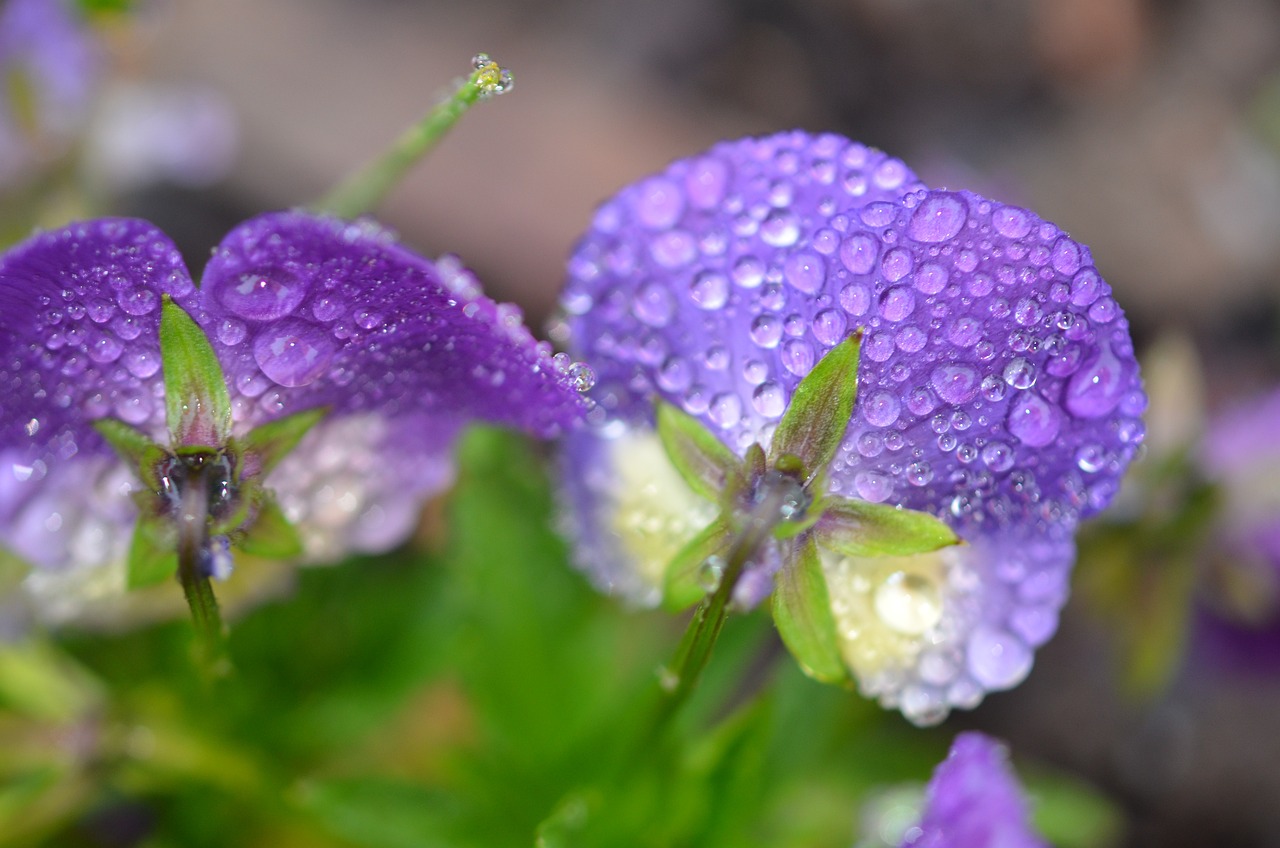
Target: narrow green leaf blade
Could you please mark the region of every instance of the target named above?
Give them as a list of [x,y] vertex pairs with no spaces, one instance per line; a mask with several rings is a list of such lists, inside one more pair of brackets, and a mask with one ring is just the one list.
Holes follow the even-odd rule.
[[769,448],[769,459],[773,465],[784,455],[793,455],[802,461],[807,477],[825,469],[834,456],[849,424],[856,398],[861,333],[847,338],[827,353],[798,385],[785,412],[776,429]]
[[730,543],[730,525],[722,515],[716,519],[682,548],[666,568],[663,592],[663,606],[673,611],[682,610],[699,601],[713,590],[715,586],[708,586],[703,567],[712,556],[726,553]]
[[257,493],[257,514],[253,521],[233,543],[238,550],[256,556],[272,559],[288,559],[300,555],[304,549],[302,540],[297,530],[288,520],[274,497],[264,489]]
[[93,426],[122,460],[136,472],[141,480],[152,488],[158,488],[159,484],[157,468],[166,455],[164,447],[154,441],[145,433],[119,420],[104,417],[93,422]]
[[231,432],[232,413],[230,400],[223,373],[215,353],[204,332],[187,313],[166,295],[163,302],[160,329],[160,342],[166,401],[167,424],[172,447],[197,445],[218,446],[225,444]]
[[831,609],[828,588],[814,540],[812,534],[797,539],[783,567],[778,573],[772,599],[773,617],[781,638],[806,674],[820,681],[828,683],[848,683],[849,674],[840,652],[834,616]]
[[330,413],[329,407],[320,407],[294,414],[262,424],[245,435],[238,445],[244,454],[251,456],[257,464],[255,474],[265,476],[286,456],[295,449],[305,435]]
[[157,584],[176,575],[178,567],[177,545],[176,534],[172,525],[166,520],[157,516],[142,515],[139,519],[132,538],[128,559],[126,584],[129,589],[141,588]]
[[681,476],[694,491],[709,500],[718,501],[727,484],[736,477],[741,476],[742,461],[697,419],[675,406],[660,400],[656,404],[657,431],[668,456]]
[[881,556],[900,556],[933,552],[942,548],[960,543],[960,539],[946,523],[928,513],[851,499],[832,497],[822,501],[822,515],[814,529],[823,547],[848,556],[872,557]]

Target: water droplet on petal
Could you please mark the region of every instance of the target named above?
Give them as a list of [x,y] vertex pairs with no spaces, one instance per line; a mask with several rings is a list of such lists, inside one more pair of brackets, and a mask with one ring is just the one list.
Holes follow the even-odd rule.
[[1128,387],[1123,364],[1112,352],[1109,345],[1104,340],[1096,358],[1078,371],[1070,378],[1065,397],[1065,405],[1070,413],[1080,418],[1096,418],[1111,412],[1119,403]]
[[881,315],[885,320],[895,322],[903,320],[911,314],[915,306],[915,296],[911,289],[905,286],[896,286],[887,290],[881,297],[880,310]]
[[696,305],[705,310],[713,310],[721,308],[727,302],[729,290],[729,284],[727,279],[723,274],[712,271],[702,271],[695,278],[690,288],[690,296]]
[[826,278],[825,263],[821,256],[805,251],[801,251],[789,257],[784,265],[784,278],[796,289],[807,294],[812,294],[818,291]]
[[752,403],[757,412],[763,416],[773,418],[781,416],[785,409],[785,392],[778,384],[771,381],[767,381],[756,388],[753,394]]
[[932,192],[914,210],[907,225],[907,234],[918,242],[935,243],[946,241],[957,235],[967,220],[968,210],[964,200],[957,194],[946,192]]
[[724,196],[729,179],[729,167],[722,159],[706,157],[692,163],[685,179],[685,188],[690,202],[695,208],[709,209],[719,205]]
[[767,349],[776,347],[781,339],[783,331],[782,322],[774,315],[766,313],[756,317],[753,322],[750,331],[751,338],[758,346]]
[[840,246],[839,253],[842,264],[851,272],[855,274],[866,274],[871,272],[876,266],[879,250],[879,240],[867,233],[857,233],[848,237]]
[[1017,207],[1009,206],[1003,206],[994,210],[991,217],[992,224],[996,231],[1007,238],[1016,239],[1022,238],[1030,232],[1031,226],[1031,219],[1026,211]]
[[737,394],[730,392],[724,392],[716,395],[711,399],[708,414],[712,422],[723,428],[729,428],[735,426],[740,421],[742,410],[742,402]]
[[933,388],[942,399],[953,404],[962,404],[972,400],[977,393],[980,385],[979,375],[975,370],[965,365],[941,365],[932,372],[930,382]]
[[880,391],[867,396],[862,405],[863,416],[873,427],[885,427],[891,425],[897,420],[900,413],[900,403],[894,395],[888,392]]
[[765,269],[763,264],[756,256],[745,255],[736,260],[732,272],[732,276],[735,283],[740,286],[748,289],[757,287],[764,281]]
[[639,321],[651,327],[663,327],[668,323],[674,312],[674,300],[668,287],[660,282],[651,280],[642,284],[637,290],[631,306],[632,312]]
[[993,690],[1006,689],[1020,683],[1030,671],[1033,659],[1030,649],[1017,637],[1002,629],[986,625],[979,625],[972,634],[967,647],[967,664],[970,672],[977,681],[985,687]]
[[812,323],[812,330],[815,338],[824,345],[833,346],[837,344],[845,338],[848,327],[847,320],[841,311],[834,309],[825,309],[818,312],[815,316]]
[[1057,436],[1060,428],[1060,416],[1057,409],[1040,396],[1033,393],[1027,393],[1018,397],[1010,405],[1006,426],[1010,433],[1027,445],[1033,447],[1043,447],[1053,442]]
[[669,179],[658,177],[648,180],[639,186],[633,205],[637,218],[643,226],[656,230],[671,227],[679,220],[684,208],[684,198],[677,185]]
[[306,293],[306,286],[294,273],[278,267],[271,267],[244,273],[223,281],[217,296],[221,303],[240,317],[257,321],[275,320],[293,312],[301,302]]
[[896,570],[888,576],[875,591],[873,603],[876,614],[890,629],[906,635],[921,635],[937,624],[942,618],[943,607],[941,593],[936,583],[923,575]]
[[792,374],[798,376],[805,376],[813,367],[816,360],[814,349],[809,343],[798,339],[790,339],[782,346],[782,365]]
[[789,247],[797,242],[800,232],[799,225],[794,214],[784,209],[778,209],[769,213],[760,226],[759,235],[765,243],[775,247]]
[[1012,447],[1002,442],[994,441],[989,443],[982,449],[981,456],[984,464],[994,472],[1001,472],[1009,470],[1014,464],[1014,453]]
[[886,475],[880,472],[871,470],[863,470],[856,474],[854,480],[855,490],[859,498],[876,503],[882,502],[888,499],[893,491],[893,481]]
[[254,341],[254,357],[265,375],[282,386],[297,387],[306,385],[317,379],[327,368],[337,350],[337,342],[321,328],[303,321],[291,320],[266,328]]
[[1023,390],[1031,388],[1035,384],[1037,376],[1035,365],[1023,357],[1017,357],[1010,361],[1006,366],[1003,372],[1004,381],[1016,389]]

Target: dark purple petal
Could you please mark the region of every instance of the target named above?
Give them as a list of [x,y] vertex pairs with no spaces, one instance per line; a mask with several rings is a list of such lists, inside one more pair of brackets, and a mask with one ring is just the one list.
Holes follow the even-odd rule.
[[901,848],[1047,848],[1047,843],[1033,831],[1028,820],[1027,804],[1021,788],[1008,763],[1004,749],[993,740],[979,733],[967,732],[957,736],[946,759],[937,768],[927,787],[923,814],[918,826],[908,829]]
[[109,561],[127,537],[135,509],[128,497],[130,477],[91,426],[93,419],[115,416],[160,438],[164,435],[164,400],[157,335],[161,297],[166,293],[187,302],[196,290],[171,241],[148,223],[135,220],[107,219],[75,225],[35,237],[0,256],[0,487],[0,521],[6,546],[37,566],[56,569]]
[[517,307],[497,304],[481,295],[476,279],[450,259],[435,264],[399,245],[392,234],[371,222],[350,222],[296,212],[264,215],[235,228],[215,251],[202,280],[205,309],[200,317],[218,352],[231,388],[238,421],[248,425],[313,407],[329,406],[335,416],[374,411],[388,419],[425,414],[457,422],[477,418],[549,437],[575,421],[586,408],[571,373],[554,363],[546,347],[538,345],[525,327]]

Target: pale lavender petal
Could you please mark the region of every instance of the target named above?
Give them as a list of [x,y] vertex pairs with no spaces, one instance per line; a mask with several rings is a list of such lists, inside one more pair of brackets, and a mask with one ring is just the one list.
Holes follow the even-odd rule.
[[1010,767],[1003,747],[990,738],[975,732],[967,732],[957,736],[946,759],[937,768],[927,787],[923,813],[918,825],[909,829],[901,848],[1047,848],[1048,844],[1031,827],[1028,817],[1028,806],[1023,791]]

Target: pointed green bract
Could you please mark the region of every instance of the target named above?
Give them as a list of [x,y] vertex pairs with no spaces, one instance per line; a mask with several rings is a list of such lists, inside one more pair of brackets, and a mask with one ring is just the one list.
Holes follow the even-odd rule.
[[803,464],[806,476],[811,476],[828,465],[842,441],[852,415],[856,395],[861,333],[849,337],[829,351],[804,378],[797,387],[774,433],[769,449],[769,459],[775,461],[788,454],[797,457]]
[[154,441],[145,433],[119,420],[104,417],[93,422],[93,426],[108,443],[119,457],[136,472],[141,480],[150,488],[155,489],[159,488],[158,467],[166,455],[164,447]]
[[240,537],[233,542],[235,548],[248,554],[273,559],[286,559],[298,556],[303,552],[303,543],[297,530],[288,520],[273,496],[264,489],[257,493],[257,514]]
[[846,683],[850,678],[839,650],[835,620],[831,610],[828,589],[813,536],[807,535],[797,540],[791,547],[790,555],[777,575],[772,600],[773,617],[781,638],[806,674],[820,681],[828,683]]
[[741,475],[741,460],[698,420],[680,409],[663,401],[657,401],[656,406],[657,431],[669,459],[692,490],[709,500],[718,501],[731,480]]
[[831,497],[821,503],[822,515],[814,529],[822,547],[847,556],[873,557],[880,556],[900,556],[927,553],[960,543],[960,539],[947,524],[928,513],[851,499]]
[[727,554],[730,541],[730,526],[723,516],[716,519],[681,549],[667,566],[663,589],[663,606],[674,611],[682,610],[699,601],[715,588],[704,567],[712,557]]
[[232,420],[231,404],[223,373],[215,353],[204,332],[186,312],[165,295],[163,303],[160,327],[160,342],[166,401],[167,424],[172,447],[199,445],[224,445],[230,435]]
[[287,455],[296,447],[304,436],[330,412],[327,406],[297,413],[265,423],[253,429],[242,438],[237,440],[237,446],[256,463],[254,474],[263,478]]
[[176,536],[172,524],[166,519],[145,514],[139,517],[132,539],[128,556],[126,585],[129,590],[154,585],[176,575],[178,567]]

